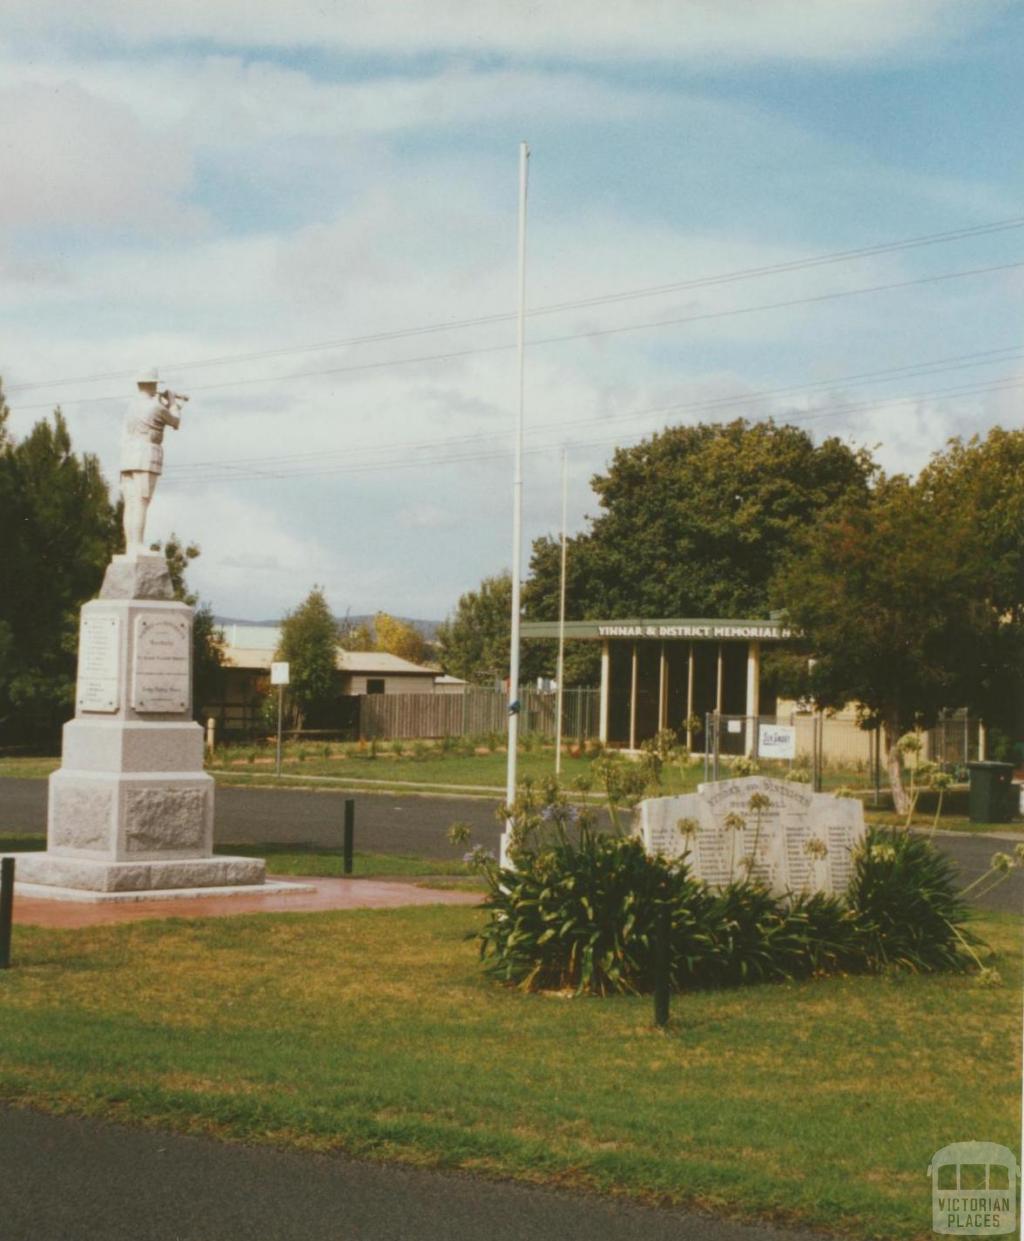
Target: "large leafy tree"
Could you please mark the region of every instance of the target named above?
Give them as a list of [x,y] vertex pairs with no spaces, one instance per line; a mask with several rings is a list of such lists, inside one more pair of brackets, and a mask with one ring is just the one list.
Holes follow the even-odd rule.
[[0,559],[0,727],[8,738],[39,744],[54,744],[61,724],[73,713],[79,609],[98,592],[106,566],[120,542],[119,509],[112,503],[96,457],[74,453],[68,428],[58,408],[49,420],[40,421],[20,442],[7,432],[7,408],[0,392],[0,527],[3,543]]
[[980,619],[978,659],[963,700],[990,725],[1024,738],[1024,431],[995,427],[986,436],[951,440],[921,474],[920,485],[939,509],[954,513],[967,545],[976,616]]
[[322,587],[314,586],[303,603],[283,618],[276,659],[289,662],[290,685],[288,693],[296,716],[296,727],[316,727],[325,719],[339,692],[336,662],[339,639],[339,626],[332,613]]
[[[465,592],[460,598],[454,612],[439,628],[437,638],[440,661],[445,672],[476,684],[489,685],[508,678],[510,662],[512,580],[510,573],[506,572],[483,580],[477,590]],[[522,664],[524,679],[530,674],[525,660]]]
[[916,725],[930,725],[943,708],[972,707],[989,721],[1006,720],[1011,687],[1021,685],[1024,519],[1019,479],[1003,473],[1007,465],[1024,466],[1024,436],[994,431],[986,441],[954,442],[915,481],[902,476],[880,478],[864,499],[847,498],[829,515],[803,531],[796,552],[776,580],[776,598],[803,633],[811,663],[802,665],[802,687],[825,709],[856,702],[866,721],[883,725],[890,777],[898,809],[906,809],[897,744],[902,734]]
[[[831,437],[818,444],[804,431],[792,426],[741,421],[673,427],[629,447],[617,449],[608,470],[591,481],[602,510],[586,530],[569,541],[567,559],[567,616],[571,619],[646,617],[757,617],[769,611],[770,582],[789,551],[795,535],[844,496],[864,497],[874,469],[869,455]],[[557,538],[542,538],[534,544],[525,602],[530,617],[552,620],[558,617],[561,549]],[[595,648],[567,652],[567,681],[593,680],[597,675]]]
[[385,612],[377,612],[374,623],[376,649],[386,652],[421,665],[428,657],[427,644],[422,634],[412,625]]

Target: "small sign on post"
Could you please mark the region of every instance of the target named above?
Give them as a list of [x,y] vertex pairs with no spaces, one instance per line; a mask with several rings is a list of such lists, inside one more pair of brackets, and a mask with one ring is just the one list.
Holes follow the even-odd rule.
[[276,760],[276,775],[280,778],[282,759],[282,741],[283,695],[284,687],[290,683],[290,666],[288,661],[277,661],[271,663],[271,684],[278,686],[278,708],[277,731]]
[[759,727],[758,746],[758,756],[767,759],[794,759],[796,755],[796,731],[795,727],[761,723]]

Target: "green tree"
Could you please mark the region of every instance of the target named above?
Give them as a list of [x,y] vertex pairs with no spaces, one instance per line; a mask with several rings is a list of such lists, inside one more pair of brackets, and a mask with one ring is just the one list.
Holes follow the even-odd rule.
[[375,649],[375,639],[371,627],[364,622],[354,623],[348,611],[343,619],[339,624],[339,643],[345,651],[370,651]]
[[[955,444],[916,479],[879,477],[868,495],[856,502],[849,496],[832,513],[804,529],[796,552],[775,582],[776,599],[803,633],[811,663],[803,669],[800,687],[825,709],[856,702],[865,723],[881,723],[896,808],[905,813],[909,802],[901,781],[899,738],[911,728],[931,725],[942,709],[969,706],[992,712],[997,684],[1019,682],[1021,579],[1013,585],[1013,560],[1022,565],[1024,525],[1014,533],[999,520],[987,523],[981,508],[993,502],[992,485],[982,477],[990,459],[980,446]],[[1019,505],[1011,486],[997,488],[1011,512]]]
[[316,727],[326,720],[326,715],[339,693],[336,665],[339,636],[339,627],[329,607],[322,587],[314,586],[303,603],[282,620],[281,635],[275,658],[289,663],[290,684],[288,694],[293,708],[296,727]]
[[[186,571],[189,564],[200,555],[201,548],[195,543],[184,544],[173,532],[163,545],[175,598],[186,603],[194,609],[193,626],[193,717],[203,724],[202,707],[212,705],[221,699],[223,691],[224,634],[215,622],[212,607],[208,602],[200,603],[198,595],[187,588]],[[162,545],[158,542],[151,545],[151,550],[160,551]]]
[[422,634],[410,624],[385,612],[378,612],[375,617],[374,627],[376,638],[376,649],[421,665],[428,657],[427,644]]
[[965,554],[973,581],[976,615],[985,623],[977,638],[980,646],[975,674],[961,705],[970,706],[990,726],[1024,740],[1024,484],[1024,431],[995,427],[983,438],[951,439],[943,452],[936,454],[920,476],[920,485],[938,508],[957,513],[957,524],[964,532]]
[[0,557],[0,726],[8,737],[37,744],[56,744],[61,723],[73,714],[80,605],[97,594],[109,559],[120,544],[119,508],[112,503],[96,457],[75,454],[63,415],[58,408],[50,420],[42,420],[19,442],[7,431],[7,407],[0,392],[0,529],[3,533],[3,551]]
[[510,573],[506,572],[496,576],[485,578],[478,589],[462,595],[453,614],[439,628],[437,638],[441,664],[444,672],[473,683],[490,685],[496,680],[507,679],[510,663],[510,647],[512,582]]
[[[706,617],[756,617],[768,611],[771,580],[786,556],[794,536],[845,495],[865,496],[874,467],[868,454],[831,437],[817,445],[805,431],[772,422],[735,422],[673,427],[630,447],[617,449],[608,471],[591,482],[602,510],[586,531],[569,540],[567,560],[567,614],[570,619],[697,616]],[[525,600],[528,616],[552,621],[558,617],[560,540],[548,537],[535,542]]]

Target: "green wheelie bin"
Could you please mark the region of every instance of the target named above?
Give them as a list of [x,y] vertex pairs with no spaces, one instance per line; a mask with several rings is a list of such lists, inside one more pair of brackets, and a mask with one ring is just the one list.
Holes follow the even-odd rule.
[[1008,823],[1014,816],[1016,809],[1016,788],[1012,782],[1014,767],[1009,763],[990,761],[975,761],[967,764],[970,775],[969,796],[969,818],[972,823]]

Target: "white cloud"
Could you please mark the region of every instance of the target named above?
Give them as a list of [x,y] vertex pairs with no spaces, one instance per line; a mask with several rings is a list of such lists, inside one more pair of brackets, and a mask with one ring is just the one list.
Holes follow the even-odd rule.
[[[0,131],[13,163],[0,214],[7,225],[44,224],[59,238],[0,255],[1,369],[8,384],[160,364],[167,380],[193,395],[181,432],[167,438],[167,468],[152,511],[152,537],[175,531],[204,545],[193,583],[223,614],[274,617],[323,581],[335,608],[441,617],[464,589],[508,563],[511,516],[511,436],[516,393],[511,321],[347,346],[348,337],[511,311],[515,298],[514,138],[534,131],[528,294],[532,306],[801,258],[825,250],[1017,212],[1010,189],[973,180],[953,161],[940,177],[837,137],[818,117],[785,120],[720,80],[706,97],[688,85],[685,66],[699,59],[841,59],[932,51],[989,6],[946,3],[709,4],[638,5],[550,5],[536,24],[511,5],[406,4],[398,31],[392,6],[261,5],[154,5],[97,0],[87,8],[97,36],[86,40],[83,8],[54,4],[21,10],[22,34],[47,29],[44,53],[0,57],[5,104]],[[759,390],[1000,344],[1015,290],[982,280],[530,348],[527,371],[527,538],[557,528],[560,507],[559,446],[570,442],[571,524],[596,507],[586,482],[614,450],[676,420],[850,408],[806,426],[885,444],[886,465],[915,469],[945,437],[1016,409],[1007,398],[897,405],[891,396],[945,381],[889,385],[866,413],[858,385],[804,398],[758,397]],[[711,313],[976,264],[970,254],[939,249],[530,319],[528,339]],[[98,452],[113,479],[126,380],[115,378],[11,394],[17,434],[39,415],[27,406],[64,400],[77,448]],[[643,81],[584,60],[668,56],[685,71]],[[332,347],[186,370],[174,364],[332,342]],[[273,48],[317,42],[316,61],[275,62]],[[402,359],[478,348],[503,350],[402,366]],[[400,58],[422,48],[466,50],[464,60]],[[379,46],[386,57],[354,63],[348,54]],[[745,406],[694,406],[745,394]]]
[[880,56],[896,50],[922,52],[962,35],[979,16],[1004,6],[988,0],[842,0],[811,4],[804,0],[668,0],[567,0],[541,7],[502,0],[409,0],[388,4],[368,4],[353,0],[326,5],[317,0],[273,0],[254,6],[247,0],[184,0],[170,4],[154,0],[53,0],[42,6],[34,0],[6,0],[5,17],[9,36],[28,43],[41,38],[92,42],[101,30],[128,47],[143,47],[159,41],[273,48],[310,47],[347,55],[384,52],[394,56],[441,50],[476,55],[499,54],[700,61],[707,56],[741,62],[760,57],[799,61],[848,61]]
[[[4,164],[3,191],[0,195],[0,223],[8,228],[27,225],[96,226],[150,236],[182,227],[181,200],[189,187],[192,174],[190,155],[179,142],[154,139],[126,107],[96,98],[74,82],[68,81],[50,88],[30,84],[0,90],[0,148]],[[194,227],[197,215],[189,210],[186,223]]]

